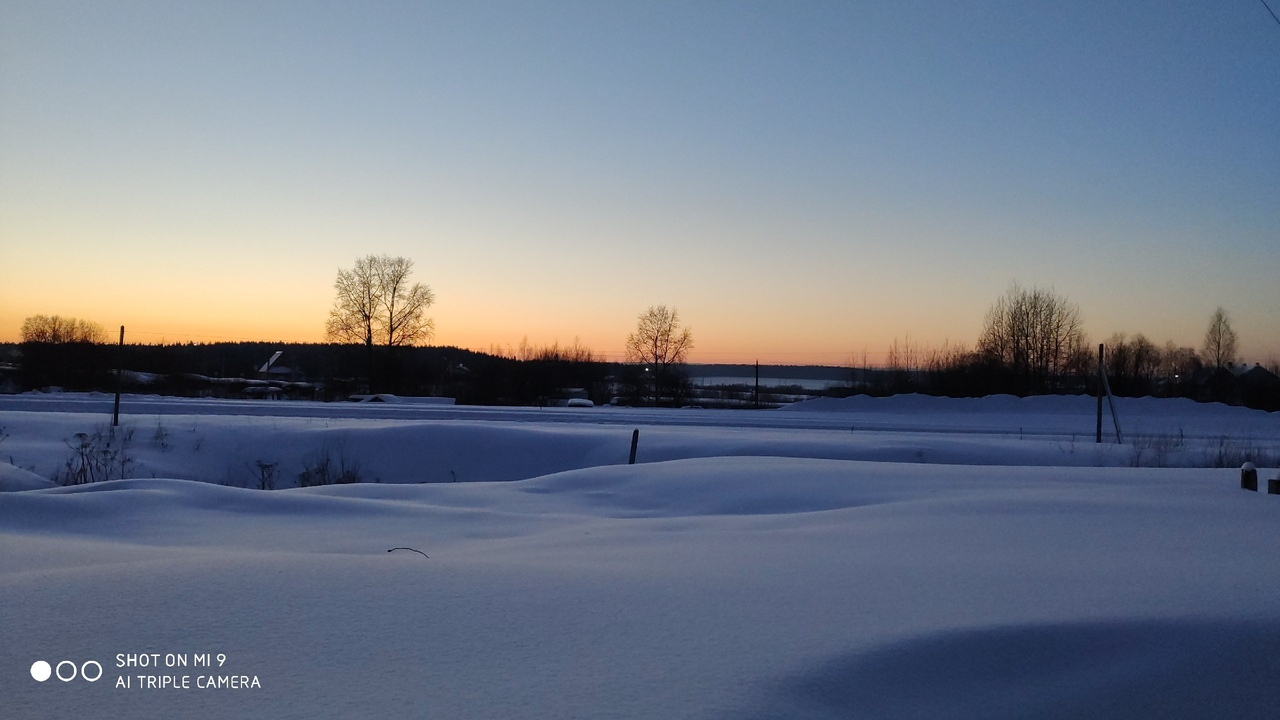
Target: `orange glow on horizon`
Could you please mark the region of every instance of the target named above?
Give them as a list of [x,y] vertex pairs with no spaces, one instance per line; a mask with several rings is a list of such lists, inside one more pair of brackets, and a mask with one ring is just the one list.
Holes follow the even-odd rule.
[[[800,318],[793,322],[759,313],[752,324],[721,308],[717,314],[689,305],[680,308],[682,324],[692,329],[695,345],[688,359],[692,364],[801,365],[875,367],[883,365],[892,343],[908,341],[923,352],[961,345],[974,348],[980,320],[945,331],[933,330],[939,337],[899,331],[906,317]],[[326,343],[322,326],[331,300],[324,286],[290,304],[238,297],[203,304],[204,315],[172,303],[158,308],[114,298],[100,303],[67,302],[68,296],[60,295],[61,304],[45,308],[34,302],[0,302],[0,342],[19,342],[22,319],[33,314],[56,314],[100,323],[113,343],[123,318],[127,344],[168,344],[237,342]],[[466,314],[458,310],[459,302],[433,307],[428,313],[436,322],[436,333],[428,345],[458,347],[486,354],[498,348],[511,354],[524,342],[534,347],[572,346],[575,341],[610,362],[625,361],[625,338],[634,326],[636,311],[584,312],[584,318],[565,312],[541,322],[533,311],[512,317],[499,312],[497,303]],[[1244,361],[1270,363],[1280,352],[1280,347],[1245,346]],[[1183,340],[1178,344],[1198,348],[1198,342]],[[1108,338],[1108,334],[1092,334],[1093,342]],[[1161,346],[1164,340],[1148,335]]]
[[[285,323],[277,319],[259,318],[259,322],[250,324],[213,320],[176,322],[170,317],[153,317],[141,315],[125,323],[125,342],[129,344],[207,344],[227,342],[325,343],[321,318],[310,322]],[[437,319],[437,332],[428,345],[455,347],[483,353],[499,350],[514,352],[524,342],[533,347],[570,346],[576,341],[607,361],[625,361],[625,330],[599,330],[574,336],[543,335],[533,332],[514,337],[507,334],[488,334],[482,329],[453,330],[440,328],[441,322]],[[695,364],[748,364],[845,366],[862,359],[862,349],[817,348],[799,349],[763,342],[757,350],[745,349],[746,343],[720,338],[700,342],[695,328],[695,346],[688,360]],[[8,313],[0,315],[0,342],[20,342],[20,327],[24,317]],[[107,324],[85,313],[57,313],[102,324],[111,343],[117,341],[119,324]],[[876,344],[868,344],[866,356],[872,363],[882,359],[885,353],[884,349],[870,350]]]

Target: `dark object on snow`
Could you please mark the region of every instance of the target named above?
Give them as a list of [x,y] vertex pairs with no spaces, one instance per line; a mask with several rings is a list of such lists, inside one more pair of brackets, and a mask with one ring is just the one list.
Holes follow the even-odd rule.
[[1241,468],[1241,489],[1257,492],[1258,487],[1257,480],[1257,472],[1255,467],[1251,462],[1246,462]]
[[388,553],[392,552],[396,550],[405,550],[414,552],[419,554],[424,557],[429,559],[429,556],[422,552],[418,550],[412,548],[406,547],[398,547],[387,550]]

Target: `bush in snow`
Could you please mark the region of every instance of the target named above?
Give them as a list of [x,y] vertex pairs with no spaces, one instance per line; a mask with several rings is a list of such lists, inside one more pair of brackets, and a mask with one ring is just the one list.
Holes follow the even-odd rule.
[[128,450],[133,437],[133,428],[127,427],[100,427],[92,433],[78,433],[70,440],[66,441],[71,453],[65,461],[63,469],[53,478],[54,482],[64,485],[76,485],[124,478],[134,461]]
[[152,436],[152,441],[155,446],[166,451],[170,449],[169,440],[169,432],[163,423],[159,415],[156,419],[156,427]]
[[326,444],[303,460],[303,471],[298,474],[298,487],[309,487],[334,484],[358,483],[363,481],[358,462],[348,459],[342,446],[338,447],[336,460],[330,446]]
[[256,469],[257,475],[255,479],[255,484],[257,489],[268,490],[274,489],[278,473],[279,462],[267,462],[257,459],[251,469]]

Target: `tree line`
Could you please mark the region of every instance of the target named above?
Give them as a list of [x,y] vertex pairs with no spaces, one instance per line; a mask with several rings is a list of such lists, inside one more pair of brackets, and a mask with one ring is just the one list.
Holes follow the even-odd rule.
[[[1080,309],[1074,302],[1051,290],[1023,287],[1015,283],[988,310],[975,348],[950,344],[934,349],[895,339],[886,354],[886,372],[853,383],[855,392],[882,394],[917,392],[955,396],[980,396],[1004,392],[1021,396],[1050,393],[1088,393],[1096,391],[1099,364],[1098,349],[1084,334]],[[1169,341],[1160,346],[1140,334],[1114,333],[1102,343],[1105,352],[1101,360],[1114,394],[1130,396],[1156,395],[1246,404],[1280,410],[1280,383],[1274,377],[1280,370],[1273,361],[1267,372],[1238,376],[1238,339],[1226,310],[1220,307],[1211,315],[1200,350]]]
[[[108,335],[98,323],[57,316],[34,315],[22,323],[25,387],[59,385],[74,389],[100,388],[110,368],[120,366],[147,373],[253,378],[271,348],[288,347],[287,361],[309,376],[325,378],[329,397],[348,392],[451,395],[461,401],[492,404],[547,404],[570,388],[585,392],[596,403],[619,397],[628,404],[683,405],[694,394],[684,368],[693,345],[692,330],[682,325],[676,309],[656,304],[638,315],[635,330],[627,335],[625,363],[609,363],[576,340],[570,345],[531,346],[526,339],[516,348],[491,347],[489,353],[424,346],[434,337],[434,322],[425,314],[436,299],[430,287],[412,280],[414,262],[402,257],[370,255],[357,259],[351,268],[337,270],[334,300],[325,323],[326,345],[247,343],[164,346],[130,346],[122,358],[101,348]],[[1099,367],[1095,347],[1083,333],[1080,307],[1055,291],[1013,284],[987,310],[976,346],[949,345],[934,349],[895,339],[880,372],[859,371],[844,392],[894,393],[917,392],[957,396],[1092,392]],[[1104,363],[1113,392],[1125,395],[1168,395],[1241,402],[1240,389],[1224,373],[1237,359],[1238,339],[1225,309],[1215,310],[1199,351],[1169,342],[1159,346],[1141,334],[1115,333],[1106,340]],[[1264,404],[1280,406],[1280,397],[1267,397]]]
[[[238,394],[254,383],[273,382],[295,396],[338,400],[353,394],[447,395],[463,403],[545,405],[572,391],[601,404],[620,394],[625,402],[636,404],[672,404],[686,401],[692,390],[680,370],[693,344],[691,330],[681,326],[677,311],[658,304],[639,316],[636,331],[627,337],[628,363],[609,363],[575,339],[572,345],[531,346],[526,340],[516,349],[492,348],[489,354],[456,348],[424,346],[433,337],[434,323],[425,313],[436,299],[430,287],[412,280],[413,262],[400,256],[370,255],[358,259],[350,269],[339,269],[334,282],[335,297],[325,323],[326,344],[259,343],[255,342],[108,346],[106,332],[95,323],[56,316],[33,315],[22,324],[21,385],[30,388],[58,386],[70,390],[107,390],[116,385],[115,368],[131,371],[120,379],[127,390],[179,394]],[[261,369],[276,350],[284,350],[274,374]],[[308,383],[307,378],[323,379],[322,383]]]
[[[344,400],[354,394],[389,393],[410,396],[452,396],[461,404],[502,405],[535,405],[553,402],[564,388],[583,388],[594,402],[609,402],[611,378],[618,373],[618,363],[545,357],[523,361],[450,346],[411,346],[379,361],[378,384],[369,384],[366,348],[358,344],[314,343],[218,342],[162,344],[26,343],[0,347],[0,363],[16,355],[12,363],[20,366],[13,376],[20,388],[38,389],[56,386],[68,391],[115,391],[117,367],[125,369],[121,384],[125,392],[198,397],[243,397],[247,388],[269,384],[280,388],[285,397],[331,401]],[[261,366],[278,350],[283,353],[274,368],[284,373],[260,373]]]

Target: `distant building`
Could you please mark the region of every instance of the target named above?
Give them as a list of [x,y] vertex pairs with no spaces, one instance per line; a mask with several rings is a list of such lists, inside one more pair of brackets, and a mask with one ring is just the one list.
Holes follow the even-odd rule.
[[284,382],[300,382],[305,380],[304,374],[295,368],[286,365],[279,362],[285,351],[277,351],[260,366],[256,374],[257,379],[270,380],[276,380]]
[[1280,377],[1260,365],[1232,364],[1222,368],[1203,368],[1192,377],[1197,390],[1195,399],[1200,401],[1219,402],[1272,411],[1280,410]]

